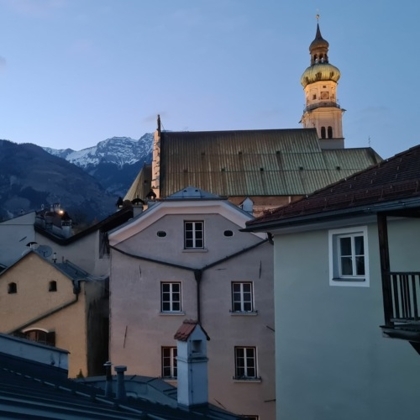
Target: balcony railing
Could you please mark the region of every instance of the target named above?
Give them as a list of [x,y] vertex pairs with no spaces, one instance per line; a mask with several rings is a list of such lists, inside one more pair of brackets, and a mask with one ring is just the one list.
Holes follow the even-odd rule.
[[390,307],[385,308],[389,324],[402,323],[411,323],[420,322],[419,312],[420,306],[420,272],[389,272],[389,278],[392,300]]

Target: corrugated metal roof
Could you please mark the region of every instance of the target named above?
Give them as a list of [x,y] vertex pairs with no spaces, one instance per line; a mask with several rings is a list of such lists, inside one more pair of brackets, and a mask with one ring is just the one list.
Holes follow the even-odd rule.
[[[247,226],[257,226],[269,223],[280,223],[295,218],[315,214],[327,214],[332,211],[355,209],[359,207],[392,201],[416,198],[420,196],[420,146],[416,146],[394,156],[371,167],[358,172],[346,170],[340,172],[349,174],[345,179],[327,186],[307,197],[283,207],[267,212],[262,216],[247,223]],[[327,156],[333,161],[334,157],[341,158],[340,153],[331,153]],[[353,154],[353,160],[357,161],[357,154]],[[400,203],[401,207],[405,207],[405,203]]]
[[[160,196],[164,198],[188,186],[193,186],[211,193],[226,196],[274,196],[307,195],[329,184],[378,162],[381,158],[370,148],[332,150],[321,150],[315,129],[280,129],[270,130],[196,132],[161,132],[160,177]],[[144,177],[139,176],[133,184],[125,198],[132,200],[137,195],[144,199],[144,186],[140,185]]]
[[292,130],[273,130],[198,132],[163,132],[161,139],[161,197],[165,197],[191,184],[212,193],[230,196],[254,196],[305,195],[336,181],[349,174],[365,168],[376,162],[373,151],[367,149],[321,150],[315,130],[309,129],[296,129]]

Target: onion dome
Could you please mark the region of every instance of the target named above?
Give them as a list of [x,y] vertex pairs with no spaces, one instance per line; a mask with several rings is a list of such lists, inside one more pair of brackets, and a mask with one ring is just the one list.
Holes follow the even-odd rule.
[[340,72],[338,68],[329,63],[328,55],[329,43],[322,37],[319,25],[317,22],[317,28],[315,38],[310,45],[309,49],[311,57],[311,66],[306,69],[301,78],[301,83],[304,88],[309,84],[319,81],[332,81],[337,82],[340,77]]
[[311,66],[307,68],[304,72],[301,77],[301,85],[305,88],[309,84],[319,81],[332,81],[337,82],[340,78],[341,74],[338,68],[328,63],[319,63]]
[[328,51],[329,45],[328,41],[327,41],[322,37],[320,29],[319,24],[317,24],[317,29],[315,38],[310,45],[309,48],[311,54],[313,50],[318,49],[324,49]]

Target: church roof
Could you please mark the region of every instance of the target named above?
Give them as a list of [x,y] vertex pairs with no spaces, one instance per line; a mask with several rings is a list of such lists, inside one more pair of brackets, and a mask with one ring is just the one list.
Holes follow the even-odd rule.
[[[217,195],[233,197],[260,196],[284,196],[305,195],[378,162],[381,158],[370,148],[326,150],[321,150],[315,129],[275,129],[271,130],[216,131],[204,132],[161,132],[160,177],[160,197],[165,198],[191,185]],[[144,185],[151,185],[145,178],[146,173],[151,177],[150,167],[145,167],[136,179],[125,198],[131,200],[137,196],[144,198],[146,192]]]
[[266,212],[261,216],[247,223],[247,228],[256,230],[268,226],[275,226],[289,223],[298,223],[316,215],[317,220],[338,215],[342,213],[348,215],[360,212],[367,214],[382,210],[385,206],[389,209],[393,207],[406,208],[408,200],[414,200],[418,203],[420,196],[420,145],[400,153],[365,170],[361,171],[334,184],[328,186],[306,197],[287,206]]

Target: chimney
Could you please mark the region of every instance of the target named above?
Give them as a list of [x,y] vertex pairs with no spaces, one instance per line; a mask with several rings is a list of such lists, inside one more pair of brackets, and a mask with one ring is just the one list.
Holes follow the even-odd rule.
[[127,369],[127,367],[125,366],[115,366],[114,369],[117,374],[117,386],[116,399],[119,401],[123,401],[126,399],[126,395],[124,379],[124,373]]
[[105,395],[106,398],[112,398],[113,387],[112,386],[112,378],[111,367],[112,365],[110,361],[108,361],[104,364],[106,375]]
[[174,337],[177,341],[177,377],[178,383],[177,396],[178,404],[187,407],[205,404],[208,404],[208,373],[207,342],[209,338],[207,334],[197,321],[191,320],[185,320],[181,327],[179,328]]

